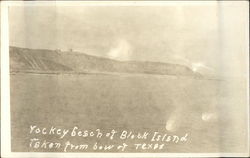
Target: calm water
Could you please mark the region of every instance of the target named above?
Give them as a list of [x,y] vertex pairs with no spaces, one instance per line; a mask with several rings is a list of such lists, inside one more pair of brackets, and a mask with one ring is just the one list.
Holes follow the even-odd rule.
[[[182,135],[189,132],[189,138],[187,142],[183,144],[175,144],[169,145],[167,149],[160,152],[240,152],[245,146],[247,131],[242,130],[246,124],[246,87],[243,82],[236,81],[200,80],[183,77],[148,75],[107,75],[101,74],[79,75],[67,74],[69,75],[23,74],[13,74],[11,77],[11,112],[12,134],[12,151],[49,151],[45,149],[36,150],[29,148],[29,141],[31,137],[29,134],[30,125],[35,125],[43,127],[49,127],[54,126],[64,128],[70,128],[77,126],[84,130],[89,130],[98,128],[104,131],[114,129],[118,130],[147,131],[151,132],[156,131],[171,134]],[[166,122],[172,119],[171,126],[172,130],[166,130]],[[53,141],[58,139],[51,136],[46,136],[45,139]],[[72,142],[80,142],[79,138],[71,138]],[[129,148],[126,152],[140,152]],[[114,144],[119,143],[119,140],[113,140]],[[126,143],[135,143],[127,139]],[[94,141],[89,138],[88,142]],[[147,152],[155,152],[150,150]]]

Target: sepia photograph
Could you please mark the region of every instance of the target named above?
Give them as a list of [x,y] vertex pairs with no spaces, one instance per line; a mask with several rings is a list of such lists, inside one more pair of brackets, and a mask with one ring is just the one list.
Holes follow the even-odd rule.
[[2,138],[1,142],[3,157],[20,157],[25,155],[31,157],[56,157],[60,154],[72,156],[94,156],[143,157],[196,156],[207,154],[213,157],[220,155],[233,156],[249,156],[249,10],[249,3],[245,1],[214,1],[208,2],[196,1],[185,2],[164,1],[160,2],[144,1],[121,1],[85,2],[81,1],[73,2],[65,1],[35,2],[1,2],[1,134]]

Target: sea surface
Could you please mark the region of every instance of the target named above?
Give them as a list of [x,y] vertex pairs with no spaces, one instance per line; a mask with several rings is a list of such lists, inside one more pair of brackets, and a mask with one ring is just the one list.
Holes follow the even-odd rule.
[[[173,135],[184,135],[188,132],[188,140],[183,143],[169,143],[164,150],[136,150],[129,146],[125,152],[186,152],[190,153],[197,152],[244,152],[247,147],[247,89],[246,82],[241,80],[231,80],[197,79],[189,77],[182,77],[162,75],[128,74],[45,74],[17,73],[11,75],[11,131],[12,139],[11,143],[12,151],[17,152],[38,151],[57,152],[61,152],[61,150],[38,149],[30,148],[29,144],[31,138],[36,136],[30,134],[30,125],[49,128],[52,126],[59,128],[66,128],[71,129],[75,126],[83,130],[94,130],[99,129],[103,131],[109,131],[114,129],[120,132],[124,130],[136,132],[142,132],[146,131],[152,133],[156,131]],[[123,143],[132,144],[143,141],[139,141],[128,139],[123,141],[116,139],[111,141],[106,139],[102,139],[97,141],[100,144],[116,144]],[[67,137],[64,138],[76,144],[87,143],[93,143],[98,140],[90,138]],[[40,138],[49,141],[63,141],[52,135],[46,135]],[[145,143],[152,143],[149,139],[142,142]],[[85,152],[76,150],[70,152]],[[116,152],[114,149],[108,152]],[[88,150],[87,152],[93,152],[93,150]]]

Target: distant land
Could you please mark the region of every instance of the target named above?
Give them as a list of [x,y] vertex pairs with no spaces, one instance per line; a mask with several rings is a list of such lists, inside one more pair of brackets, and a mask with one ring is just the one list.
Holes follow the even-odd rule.
[[193,71],[189,67],[182,65],[178,64],[164,63],[160,62],[140,61],[120,61],[101,57],[89,55],[88,54],[70,51],[65,52],[58,50],[36,49],[22,48],[11,46],[9,50],[10,56],[10,69],[11,73],[23,73],[27,72],[32,73],[61,73],[59,74],[68,73],[127,73],[150,74],[165,75],[186,76],[197,77],[201,77],[201,74]]

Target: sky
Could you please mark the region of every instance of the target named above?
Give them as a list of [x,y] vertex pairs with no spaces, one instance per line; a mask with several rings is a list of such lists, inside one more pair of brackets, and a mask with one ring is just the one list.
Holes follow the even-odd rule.
[[245,59],[248,57],[247,49],[248,21],[248,14],[247,2],[235,3],[231,2],[219,3],[215,1],[209,5],[199,3],[199,5],[181,5],[149,6],[61,6],[57,5],[45,6],[13,6],[9,8],[9,19],[10,45],[21,47],[39,49],[56,49],[67,50],[71,49],[83,53],[110,58],[123,61],[130,60],[135,60],[178,63],[188,65],[195,71],[204,71],[208,73],[244,75],[247,71],[246,67],[247,63]]

